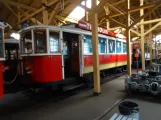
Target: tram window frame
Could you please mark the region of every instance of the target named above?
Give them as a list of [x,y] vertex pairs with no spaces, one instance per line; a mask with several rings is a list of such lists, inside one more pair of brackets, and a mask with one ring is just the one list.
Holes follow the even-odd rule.
[[[49,47],[50,53],[60,53],[61,51],[61,45],[60,42],[61,44],[60,39],[60,31],[56,30],[49,30]],[[51,51],[51,42],[50,38],[51,34],[50,36],[51,33],[58,33],[58,37],[57,42],[58,40],[58,46],[56,47],[58,47],[57,51]],[[53,47],[55,46],[54,44]]]
[[[33,30],[34,34],[34,52],[37,54],[44,54],[45,53],[46,55],[47,51],[47,33],[46,29],[35,29],[37,30]],[[45,47],[43,47],[44,51],[40,52],[41,51],[37,50],[38,45],[37,47],[36,33],[36,32],[40,32],[38,33],[42,32],[45,34],[43,34],[45,39],[44,42],[46,44],[42,45]]]
[[4,58],[4,30],[1,28],[0,27],[1,34],[2,32],[2,36],[0,40],[1,41],[2,41],[1,45],[2,43],[1,47],[2,51],[0,55],[0,58]]
[[[83,53],[86,54],[92,54],[93,53],[92,42],[92,36],[90,35],[84,35],[83,44],[84,42],[83,48],[84,46],[83,50]],[[85,46],[85,42],[86,44],[88,46]],[[85,51],[86,48],[86,53]],[[88,36],[88,40],[87,38]],[[87,50],[88,48],[88,52]],[[87,41],[88,41],[88,42],[87,43]]]
[[[107,39],[105,38],[100,37],[98,38],[99,48],[99,54],[106,54],[107,52]],[[100,44],[102,41],[103,39],[104,45],[104,52],[100,51],[102,50],[102,45]]]
[[128,46],[127,45],[126,42],[123,42],[123,53],[127,53],[127,48],[125,47],[126,48],[124,52],[124,45]]
[[[27,31],[27,32],[21,33],[20,45],[21,44],[21,52],[22,54],[28,54],[33,52],[33,48],[32,49],[33,41],[32,41],[32,31]],[[22,36],[24,36],[24,34],[26,34],[29,33],[30,34],[31,39],[26,41],[30,41],[31,44],[30,45],[24,45],[24,39],[22,38]],[[29,50],[27,50],[27,47],[29,48]],[[27,50],[27,52],[25,52]],[[26,44],[28,44],[26,43]],[[26,49],[25,49],[26,48]],[[30,51],[29,51],[30,50]]]
[[[109,54],[113,54],[116,53],[116,44],[115,40],[111,39],[108,39],[108,52]],[[111,48],[110,43],[110,42],[113,42],[114,43],[113,48],[114,49],[112,53],[110,49]]]
[[[123,50],[122,46],[122,42],[120,41],[116,41],[116,53],[122,53],[122,48]],[[120,49],[118,49],[118,42],[120,45]],[[121,51],[118,51],[119,50]]]

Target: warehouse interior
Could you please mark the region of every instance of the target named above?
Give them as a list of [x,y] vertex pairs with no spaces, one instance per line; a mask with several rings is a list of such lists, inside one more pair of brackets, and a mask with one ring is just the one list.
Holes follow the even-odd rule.
[[160,97],[161,93],[161,18],[161,0],[80,0],[0,0],[0,91],[0,119],[5,120],[72,120],[159,120],[161,116],[159,112],[161,109]]

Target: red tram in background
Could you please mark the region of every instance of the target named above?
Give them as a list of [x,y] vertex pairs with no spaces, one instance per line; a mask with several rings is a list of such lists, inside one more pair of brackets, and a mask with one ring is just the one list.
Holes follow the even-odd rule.
[[[91,78],[93,74],[92,75],[93,69],[92,46],[92,33],[90,32],[91,26],[85,23],[79,22],[78,26],[75,24],[58,27],[52,26],[33,26],[25,28],[19,31],[21,37],[20,42],[20,48],[22,60],[21,63],[21,69],[20,73],[24,80],[30,83],[41,84],[50,83],[58,85],[62,85],[64,83],[68,83],[69,78]],[[127,65],[126,44],[126,39],[117,38],[115,33],[109,33],[106,29],[98,28],[99,33],[98,37],[99,45],[99,64],[100,62],[99,68],[102,74],[112,69],[118,69],[116,68],[123,69]]]

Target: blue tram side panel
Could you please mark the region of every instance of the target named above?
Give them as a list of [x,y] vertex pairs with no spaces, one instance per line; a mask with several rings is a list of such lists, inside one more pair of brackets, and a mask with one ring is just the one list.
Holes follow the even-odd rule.
[[84,35],[84,53],[92,53],[92,36],[88,35]]
[[109,38],[108,43],[109,53],[115,53],[115,41],[114,40],[110,40]]
[[122,46],[122,42],[120,41],[116,41],[116,53],[122,53],[122,48],[121,50]]
[[123,42],[123,53],[126,53],[126,44],[127,43]]
[[99,42],[99,53],[107,53],[106,44],[106,40],[107,42],[106,38],[102,38],[100,37],[98,38]]
[[[99,49],[98,47],[99,53],[114,53],[115,53],[116,50],[116,53],[123,53],[121,52],[126,53],[126,44],[125,42],[117,41],[115,43],[115,40],[108,39],[108,46],[107,43],[107,39],[105,38],[99,37],[98,40],[98,45]],[[90,35],[84,35],[84,53],[88,54],[93,52],[92,47],[92,36]],[[115,46],[116,43],[116,48]],[[108,52],[107,51],[108,48]]]

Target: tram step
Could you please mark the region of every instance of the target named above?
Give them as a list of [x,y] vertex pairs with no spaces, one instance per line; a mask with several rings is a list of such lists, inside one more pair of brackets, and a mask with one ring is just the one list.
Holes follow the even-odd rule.
[[83,82],[82,84],[74,85],[68,85],[63,88],[64,91],[72,90],[78,88],[82,87],[84,84]]

